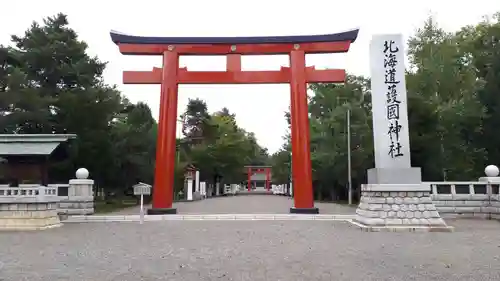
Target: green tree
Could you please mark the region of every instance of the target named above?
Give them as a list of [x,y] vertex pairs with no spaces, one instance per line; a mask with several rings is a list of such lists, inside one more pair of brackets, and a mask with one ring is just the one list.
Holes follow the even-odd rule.
[[211,116],[208,111],[206,103],[200,99],[190,99],[187,106],[185,112],[179,117],[182,121],[182,132],[184,136],[185,145],[186,144],[190,146],[202,143],[211,141],[215,137],[216,137],[215,133],[216,129],[211,122]]
[[351,125],[351,153],[353,188],[364,182],[366,169],[373,166],[373,145],[371,127],[371,115],[366,104],[370,102],[368,88],[370,83],[366,78],[348,75],[345,85],[327,84],[312,84],[310,88],[315,92],[309,104],[311,116],[311,156],[313,168],[313,182],[316,198],[321,199],[327,196],[331,199],[345,198],[347,189],[348,159],[347,136],[347,115],[349,110]]
[[291,153],[287,149],[283,148],[271,155],[270,160],[270,165],[272,166],[272,170],[273,182],[280,184],[287,184],[290,182],[291,172],[291,165],[290,167],[291,159]]
[[111,140],[114,144],[113,148],[115,163],[114,167],[120,181],[114,185],[118,186],[130,187],[138,182],[148,182],[152,184],[153,180],[155,153],[156,131],[157,124],[152,115],[149,106],[143,103],[129,104],[124,111],[113,123],[111,134]]
[[498,145],[500,141],[500,135],[497,130],[500,126],[500,23],[500,13],[496,13],[492,18],[487,18],[481,22],[474,26],[468,26],[464,28],[456,34],[457,40],[460,42],[459,47],[463,53],[463,62],[469,66],[474,66],[477,77],[477,83],[481,86],[478,91],[478,97],[485,110],[485,115],[483,118],[482,126],[477,127],[474,131],[476,133],[475,137],[468,136],[476,145],[480,149],[484,148],[487,154],[486,158],[484,163],[479,163],[483,166],[475,168],[480,171],[487,164],[498,164],[496,159],[500,159],[500,149]]
[[[485,165],[491,163],[500,157],[500,151],[497,144],[500,140],[497,128],[500,123],[500,99],[498,93],[500,89],[500,33],[499,14],[474,26],[468,26],[457,32],[446,32],[437,26],[431,17],[408,42],[409,63],[406,78],[407,82],[408,102],[412,165],[422,168],[424,181],[443,180],[470,180],[481,176]],[[353,188],[366,181],[365,174],[366,169],[373,167],[373,149],[371,129],[371,105],[368,80],[362,77],[347,76],[346,85],[316,84],[310,86],[314,94],[310,101],[311,151],[315,195],[318,200],[327,194],[331,199],[340,198],[335,194],[342,194],[345,190],[346,172],[345,110],[351,110]],[[273,156],[273,166],[277,173],[283,180],[287,166],[289,167],[290,139],[286,135],[284,149]],[[285,117],[289,122],[289,113]]]
[[80,167],[86,167],[98,185],[115,189],[126,189],[136,179],[151,181],[152,165],[156,124],[152,118],[150,110],[144,104],[132,105],[112,86],[105,84],[102,76],[106,65],[96,57],[92,57],[87,54],[87,44],[79,39],[75,31],[69,27],[67,18],[63,13],[45,19],[42,24],[35,22],[28,28],[22,36],[12,36],[12,48],[0,47],[0,85],[1,89],[0,104],[0,130],[4,133],[72,133],[77,134],[77,139],[71,142],[70,157],[61,163],[55,163],[50,170],[51,181],[64,182],[74,176],[74,171]]
[[410,128],[413,151],[412,156],[422,168],[424,172],[424,177],[428,180],[450,179],[459,180],[469,180],[476,177],[478,168],[484,165],[485,150],[480,148],[473,143],[473,137],[480,131],[482,120],[484,116],[484,109],[477,95],[481,85],[476,76],[476,71],[468,56],[460,46],[462,40],[452,33],[448,33],[439,28],[431,18],[425,23],[423,28],[419,29],[414,37],[410,38],[408,51],[411,69],[407,76],[409,102],[411,110],[410,119]]
[[[311,156],[313,172],[313,186],[316,199],[321,200],[327,198],[334,200],[340,198],[345,198],[347,185],[347,113],[349,109],[351,121],[351,147],[353,187],[355,188],[365,181],[366,169],[373,166],[373,145],[371,127],[369,80],[363,77],[348,75],[346,85],[330,84],[310,84],[310,90],[314,93],[309,101],[311,146]],[[291,151],[290,134],[284,136],[285,142],[283,148],[272,156],[273,178],[280,182],[288,182],[291,170]],[[290,113],[286,112],[285,116],[290,126]]]
[[[253,133],[248,133],[237,125],[235,114],[231,113],[228,108],[223,108],[219,111],[212,114],[208,113],[206,105],[204,101],[198,99],[194,100],[190,100],[185,111],[181,116],[183,123],[183,128],[184,138],[179,140],[180,144],[181,162],[179,167],[184,167],[187,165],[192,164],[200,170],[200,179],[211,183],[215,183],[221,179],[225,182],[230,183],[242,182],[245,178],[243,167],[250,164],[256,164],[263,165],[268,163],[268,158],[267,151],[259,146]],[[182,171],[180,169],[177,174],[182,175]],[[180,179],[177,183],[183,185]]]

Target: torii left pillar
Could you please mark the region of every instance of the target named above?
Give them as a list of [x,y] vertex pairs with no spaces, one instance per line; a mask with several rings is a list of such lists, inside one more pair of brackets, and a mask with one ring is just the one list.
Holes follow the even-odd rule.
[[153,186],[162,188],[154,188],[153,193],[154,200],[152,209],[148,209],[148,214],[176,214],[176,209],[172,207],[173,200],[173,192],[174,188],[163,188],[164,187],[173,184],[174,172],[173,166],[175,165],[176,147],[176,122],[168,122],[168,120],[177,120],[178,89],[177,74],[179,63],[179,56],[177,52],[173,51],[165,51],[163,54],[163,69],[161,79],[161,83],[160,108],[158,126],[156,152],[155,179]]

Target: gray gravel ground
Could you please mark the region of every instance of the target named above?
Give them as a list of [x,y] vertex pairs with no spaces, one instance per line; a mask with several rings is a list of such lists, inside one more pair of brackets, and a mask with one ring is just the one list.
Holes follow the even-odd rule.
[[[234,196],[211,198],[202,201],[184,202],[175,203],[174,206],[177,210],[179,214],[228,214],[226,213],[239,214],[264,213],[269,214],[288,214],[290,207],[293,207],[293,199],[285,196],[259,195],[245,195],[243,196]],[[355,214],[356,206],[351,207],[344,205],[329,203],[320,203],[316,202],[315,205],[319,209],[321,214]],[[113,213],[116,214],[139,214],[139,207],[132,207]]]
[[172,221],[147,222],[142,226],[137,223],[101,223],[67,224],[60,228],[38,232],[0,233],[0,280],[17,281],[27,280],[31,281],[90,280],[100,281],[177,280],[250,280],[254,281],[331,280],[396,280],[400,281],[417,280],[475,280],[500,280],[500,224],[495,221],[473,220],[448,221],[457,228],[455,233],[371,233],[363,232],[345,222],[313,221]]

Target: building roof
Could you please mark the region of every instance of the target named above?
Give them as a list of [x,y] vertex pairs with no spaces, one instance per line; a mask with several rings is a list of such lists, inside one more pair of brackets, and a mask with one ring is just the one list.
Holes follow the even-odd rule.
[[76,134],[0,134],[0,156],[27,155],[49,155],[63,142],[76,138]]

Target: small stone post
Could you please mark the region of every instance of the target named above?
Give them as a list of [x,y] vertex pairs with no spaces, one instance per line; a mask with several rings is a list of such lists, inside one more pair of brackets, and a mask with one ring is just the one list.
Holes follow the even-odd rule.
[[186,199],[189,201],[193,201],[193,192],[194,194],[193,185],[196,172],[196,168],[193,166],[191,165],[187,167],[184,175],[186,188]]
[[206,196],[209,197],[213,197],[213,195],[214,189],[213,191],[214,186],[213,184],[209,184],[208,187],[208,191],[206,192]]
[[187,180],[186,178],[187,190],[187,198],[185,198],[189,201],[192,201],[193,199],[193,179],[189,178]]
[[200,192],[200,174],[199,170],[196,170],[195,175],[195,192]]
[[200,192],[202,196],[202,198],[206,198],[207,197],[206,182],[200,182]]

